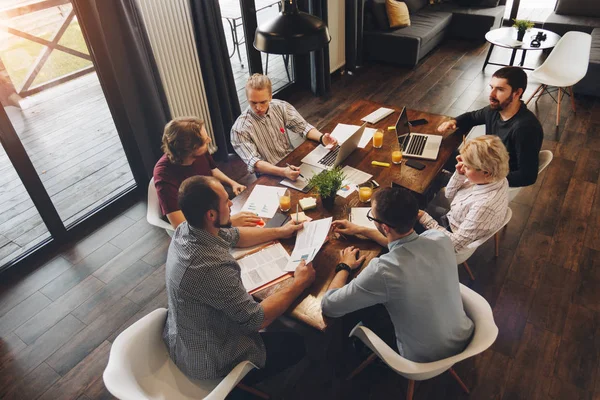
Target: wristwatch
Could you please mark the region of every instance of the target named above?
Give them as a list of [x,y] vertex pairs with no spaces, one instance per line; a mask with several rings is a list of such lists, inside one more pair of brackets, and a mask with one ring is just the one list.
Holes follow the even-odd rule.
[[324,135],[323,133],[319,139],[319,143],[324,146],[325,146],[323,142],[323,139]]
[[337,273],[342,270],[344,270],[348,272],[348,273],[352,273],[352,270],[349,265],[348,265],[344,263],[338,263],[335,269],[336,274]]

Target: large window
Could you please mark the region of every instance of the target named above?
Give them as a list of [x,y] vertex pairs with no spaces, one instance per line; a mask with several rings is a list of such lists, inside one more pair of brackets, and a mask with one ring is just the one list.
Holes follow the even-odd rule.
[[506,6],[505,19],[509,20],[511,15],[516,15],[516,19],[525,19],[533,21],[537,23],[543,23],[553,11],[557,0],[521,0],[517,1],[513,0],[508,0]]

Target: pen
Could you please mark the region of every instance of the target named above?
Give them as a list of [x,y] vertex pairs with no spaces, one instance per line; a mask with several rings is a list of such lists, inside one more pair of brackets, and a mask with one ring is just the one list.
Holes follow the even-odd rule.
[[299,219],[298,214],[299,210],[298,207],[299,207],[297,203],[296,208],[296,221],[297,225],[299,223]]
[[[286,163],[286,166],[293,170],[294,170],[290,164],[288,163]],[[303,178],[304,179],[306,178],[300,173],[299,176]]]

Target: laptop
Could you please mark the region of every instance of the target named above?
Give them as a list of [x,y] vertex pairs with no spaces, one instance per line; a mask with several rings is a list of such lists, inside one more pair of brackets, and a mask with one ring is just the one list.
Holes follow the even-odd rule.
[[396,124],[396,133],[398,136],[398,140],[403,150],[403,156],[431,160],[435,160],[437,158],[443,137],[438,135],[433,135],[418,133],[411,133],[406,111],[406,107],[404,107],[401,112]]
[[366,126],[366,122],[361,126],[357,130],[341,144],[332,149],[328,149],[320,145],[304,157],[300,162],[326,169],[332,169],[340,164],[357,148]]

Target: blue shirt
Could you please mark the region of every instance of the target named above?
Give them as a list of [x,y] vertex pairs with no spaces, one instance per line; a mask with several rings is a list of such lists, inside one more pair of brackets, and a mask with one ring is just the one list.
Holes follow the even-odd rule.
[[351,312],[380,303],[386,307],[394,327],[399,351],[402,356],[414,362],[432,362],[460,353],[468,344],[474,328],[473,324],[464,311],[459,287],[458,272],[452,241],[442,232],[430,230],[419,235],[414,232],[409,235],[388,244],[389,253],[373,259],[357,277],[342,288],[330,290],[326,293],[322,301],[323,314],[332,317],[339,317]]

